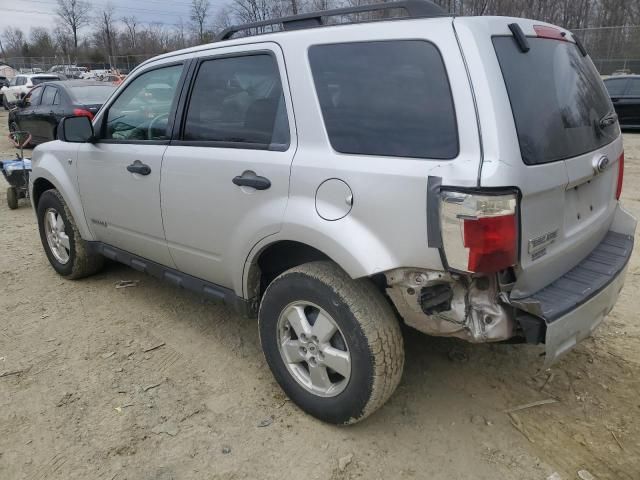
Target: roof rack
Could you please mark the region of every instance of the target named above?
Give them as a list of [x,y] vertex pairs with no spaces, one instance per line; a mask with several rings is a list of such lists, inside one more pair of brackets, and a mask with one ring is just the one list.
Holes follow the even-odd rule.
[[236,33],[245,30],[281,24],[284,31],[297,30],[325,26],[324,17],[332,17],[359,13],[400,9],[404,9],[407,13],[408,18],[424,18],[446,16],[450,15],[433,2],[426,0],[400,0],[393,2],[381,3],[342,8],[295,15],[250,23],[233,26],[225,29],[217,37],[218,41],[228,40]]

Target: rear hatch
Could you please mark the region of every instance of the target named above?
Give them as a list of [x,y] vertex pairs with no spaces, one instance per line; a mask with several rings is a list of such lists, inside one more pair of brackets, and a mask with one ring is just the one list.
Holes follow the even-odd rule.
[[512,297],[520,298],[528,296],[560,277],[584,259],[603,239],[613,219],[622,146],[619,126],[612,115],[613,107],[600,77],[592,62],[570,32],[547,24],[521,19],[490,18],[481,28],[473,28],[476,39],[483,35],[486,47],[482,54],[485,70],[495,69],[491,86],[495,127],[483,127],[483,131],[495,132],[496,138],[489,137],[480,178],[481,186],[516,186],[522,193],[520,205],[520,260]]

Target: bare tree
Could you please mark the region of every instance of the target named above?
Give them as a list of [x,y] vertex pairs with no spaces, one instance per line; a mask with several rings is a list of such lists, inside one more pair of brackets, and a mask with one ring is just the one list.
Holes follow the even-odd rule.
[[115,33],[114,20],[114,7],[108,3],[96,19],[96,25],[98,28],[98,33],[100,37],[110,64],[112,63],[112,58],[114,54],[114,42],[116,31]]
[[135,16],[131,16],[127,17],[123,17],[121,21],[125,24],[126,30],[126,34],[130,50],[134,51],[137,46],[137,34],[138,22]]
[[5,47],[8,53],[6,54],[16,55],[20,55],[26,43],[24,32],[20,29],[16,27],[8,27],[4,29],[2,36],[5,42]]
[[199,43],[205,43],[207,39],[207,35],[205,29],[206,21],[209,14],[210,4],[210,0],[192,0],[190,18],[195,28]]
[[90,4],[82,0],[57,0],[58,6],[56,13],[71,32],[73,37],[74,49],[74,53],[77,57],[78,41],[78,30],[90,23]]

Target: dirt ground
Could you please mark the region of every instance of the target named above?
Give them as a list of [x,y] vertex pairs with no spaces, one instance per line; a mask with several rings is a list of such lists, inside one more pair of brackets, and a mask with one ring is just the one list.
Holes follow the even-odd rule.
[[[539,347],[518,345],[470,345],[460,341],[432,338],[405,328],[406,366],[400,387],[385,407],[361,424],[339,428],[323,424],[306,415],[289,402],[271,376],[260,349],[256,322],[238,317],[232,311],[115,263],[97,276],[77,282],[58,278],[43,254],[32,209],[25,204],[10,212],[2,194],[0,205],[0,479],[98,479],[102,480],[235,479],[532,479],[587,479],[584,469],[597,479],[634,480],[640,479],[640,294],[640,249],[636,249],[619,303],[598,332],[548,371],[541,370]],[[640,135],[626,135],[625,206],[640,218]],[[13,151],[6,140],[6,112],[0,113],[0,158],[11,157]],[[504,410],[549,398],[557,401],[507,414]],[[139,280],[137,287],[115,289],[118,280]]]

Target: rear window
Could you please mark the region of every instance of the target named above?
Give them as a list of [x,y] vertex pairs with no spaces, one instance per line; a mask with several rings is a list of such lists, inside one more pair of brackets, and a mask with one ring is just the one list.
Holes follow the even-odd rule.
[[107,85],[98,85],[96,86],[88,86],[72,87],[70,90],[71,95],[77,103],[87,105],[98,104],[102,104],[106,101],[116,88],[115,86]]
[[501,68],[511,104],[523,160],[527,164],[539,164],[567,159],[595,150],[611,142],[619,133],[615,122],[603,130],[599,127],[600,119],[612,110],[612,105],[598,73],[590,59],[582,56],[577,46],[571,42],[529,37],[530,50],[526,53],[521,52],[513,37],[493,37],[493,42]]
[[355,154],[442,159],[452,159],[458,155],[458,140],[453,101],[442,57],[436,47],[429,42],[417,40],[351,43],[313,46],[309,51],[310,64],[325,124],[332,147],[338,152]]
[[32,77],[31,80],[33,85],[38,85],[45,82],[60,80],[58,76],[45,76],[43,77]]

